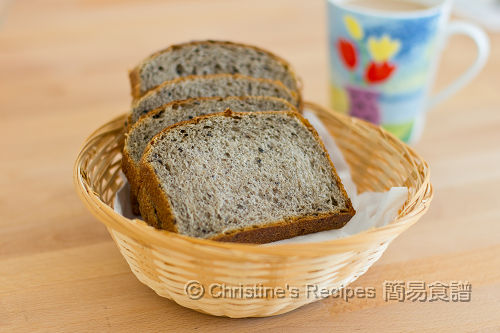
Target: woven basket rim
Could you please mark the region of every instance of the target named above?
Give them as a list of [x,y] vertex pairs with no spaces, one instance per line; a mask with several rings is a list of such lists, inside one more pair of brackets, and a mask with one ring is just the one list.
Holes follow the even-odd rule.
[[[399,148],[414,159],[419,161],[424,165],[421,185],[413,196],[419,196],[418,200],[412,205],[411,209],[401,212],[395,220],[384,226],[371,228],[350,236],[329,240],[315,242],[267,245],[221,242],[205,239],[191,237],[163,230],[155,229],[139,219],[129,219],[116,212],[113,208],[101,200],[85,179],[85,173],[82,169],[82,159],[96,138],[101,133],[117,129],[119,124],[124,122],[127,117],[128,113],[117,116],[94,131],[83,144],[74,166],[74,183],[79,196],[97,218],[108,227],[124,234],[134,239],[149,243],[163,247],[181,246],[187,243],[191,246],[202,247],[206,250],[210,248],[232,250],[236,255],[238,252],[284,256],[315,256],[338,253],[351,249],[360,244],[365,243],[377,242],[383,233],[398,235],[417,221],[419,217],[425,213],[428,208],[433,195],[433,190],[430,181],[430,171],[426,161],[410,147],[382,128],[362,120],[353,118],[330,110],[311,102],[304,102],[305,108],[325,111],[347,124],[352,121],[357,125],[372,128],[386,140],[390,140],[392,144]],[[314,252],[310,247],[314,245]],[[406,202],[410,201],[410,196]]]

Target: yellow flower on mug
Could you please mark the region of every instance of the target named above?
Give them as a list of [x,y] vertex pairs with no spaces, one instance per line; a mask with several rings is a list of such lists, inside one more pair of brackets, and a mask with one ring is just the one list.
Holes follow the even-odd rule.
[[350,106],[349,103],[350,103],[348,94],[347,93],[344,88],[332,84],[331,87],[331,92],[330,96],[331,100],[331,105],[333,106],[334,110],[340,112],[344,114],[348,114]]
[[347,15],[343,17],[344,21],[344,23],[349,33],[354,39],[359,40],[363,38],[364,33],[362,28],[358,21],[352,16],[351,15]]
[[383,62],[387,61],[393,57],[399,50],[401,45],[398,40],[393,40],[387,35],[383,35],[379,40],[371,36],[368,40],[368,49],[371,55],[375,62]]

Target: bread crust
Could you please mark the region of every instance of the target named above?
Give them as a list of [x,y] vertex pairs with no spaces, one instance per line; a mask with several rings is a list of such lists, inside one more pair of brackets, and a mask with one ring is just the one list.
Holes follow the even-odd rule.
[[[310,130],[324,152],[332,168],[332,173],[342,194],[346,199],[346,209],[326,214],[320,214],[316,216],[295,217],[269,223],[257,228],[253,227],[235,230],[212,237],[211,239],[220,241],[254,243],[266,243],[300,235],[342,227],[354,216],[355,211],[326,149],[317,132],[303,116],[293,111],[267,111],[265,112],[255,112],[251,114],[263,114],[280,112],[297,118],[300,122]],[[201,116],[188,121],[181,122],[168,127],[154,137],[147,146],[141,160],[140,175],[142,179],[142,183],[138,199],[141,213],[146,222],[158,228],[177,232],[175,217],[166,194],[161,190],[161,186],[151,165],[145,162],[151,152],[152,146],[157,140],[161,140],[164,135],[174,128],[188,124],[196,124],[209,118],[222,116],[231,117],[244,117],[249,113],[234,112],[227,110],[223,112]]]
[[229,97],[208,97],[192,98],[184,100],[173,101],[157,108],[140,117],[139,120],[132,124],[131,121],[131,117],[129,116],[122,155],[122,170],[129,182],[130,186],[130,199],[133,213],[137,215],[140,214],[139,204],[137,198],[139,191],[141,181],[140,174],[140,165],[133,160],[130,154],[128,147],[129,133],[141,125],[140,123],[176,105],[180,106],[192,103],[196,101],[225,100],[234,99],[243,101],[247,99],[271,99],[278,100],[282,103],[288,106],[290,110],[297,111],[295,107],[287,101],[281,98],[266,96],[233,96]]
[[[141,215],[144,220],[153,227],[177,233],[178,232],[174,215],[168,200],[163,192],[161,191],[160,186],[154,184],[153,182],[148,181],[141,184],[137,198]],[[154,179],[155,175],[153,169],[141,169],[141,173],[145,179]]]
[[263,244],[294,237],[327,230],[338,229],[344,226],[352,217],[348,211],[345,212],[341,211],[336,215],[324,214],[312,217],[292,218],[274,223],[270,223],[259,227],[253,227],[245,228],[211,238],[213,240],[227,242],[248,243]]
[[238,43],[229,41],[204,40],[200,41],[193,41],[172,45],[164,49],[155,52],[146,58],[138,65],[129,71],[129,76],[131,88],[131,93],[134,100],[139,98],[147,92],[141,92],[140,88],[141,84],[140,74],[143,67],[146,63],[160,55],[186,46],[199,45],[212,45],[216,44],[221,45],[228,45],[248,48],[265,53],[276,60],[284,66],[294,79],[295,85],[295,89],[289,89],[296,93],[298,101],[298,108],[300,112],[303,108],[302,91],[302,82],[294,70],[290,63],[281,57],[267,50],[255,46],[242,43]]
[[121,165],[122,171],[125,175],[130,185],[130,200],[131,204],[132,212],[136,215],[140,214],[139,205],[137,198],[138,192],[139,191],[140,177],[138,168],[132,158],[127,147],[128,133],[125,133],[125,141],[122,152],[122,156]]

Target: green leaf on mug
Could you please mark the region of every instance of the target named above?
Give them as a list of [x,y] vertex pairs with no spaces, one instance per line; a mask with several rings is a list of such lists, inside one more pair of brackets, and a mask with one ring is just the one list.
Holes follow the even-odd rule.
[[409,139],[411,134],[414,122],[414,120],[411,121],[406,123],[396,124],[386,124],[382,125],[382,127],[396,136],[406,143]]

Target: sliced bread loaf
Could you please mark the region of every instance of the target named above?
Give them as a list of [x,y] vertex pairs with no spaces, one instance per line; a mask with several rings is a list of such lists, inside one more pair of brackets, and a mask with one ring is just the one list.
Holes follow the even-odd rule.
[[200,117],[168,127],[152,139],[145,151],[141,161],[141,174],[142,182],[138,198],[142,215],[146,222],[156,227],[189,236],[225,241],[257,243],[265,243],[309,233],[343,227],[355,212],[331,161],[315,130],[299,113],[287,111],[243,113],[235,113],[229,111]]
[[161,85],[150,91],[145,95],[133,104],[130,122],[132,124],[137,121],[139,117],[156,108],[173,101],[199,97],[206,97],[251,96],[268,96],[282,98],[286,100],[296,107],[300,106],[295,94],[285,87],[281,82],[255,78],[241,75],[217,74],[204,76],[189,76],[165,82]]
[[144,60],[129,73],[133,97],[137,98],[164,82],[191,75],[203,75],[224,73],[229,74],[237,74],[280,81],[291,90],[299,94],[297,78],[290,65],[283,59],[265,50],[253,46],[225,41],[197,41],[174,45],[153,54]]
[[122,165],[122,169],[130,183],[131,189],[131,200],[133,207],[134,213],[138,213],[137,201],[136,198],[140,184],[139,169],[139,163],[145,148],[151,139],[163,129],[176,123],[192,119],[196,117],[212,113],[222,112],[229,108],[236,112],[272,111],[289,110],[295,110],[294,106],[282,99],[273,97],[251,96],[245,97],[218,97],[198,98],[172,102],[154,110],[141,117],[130,129],[126,135],[123,152]]

